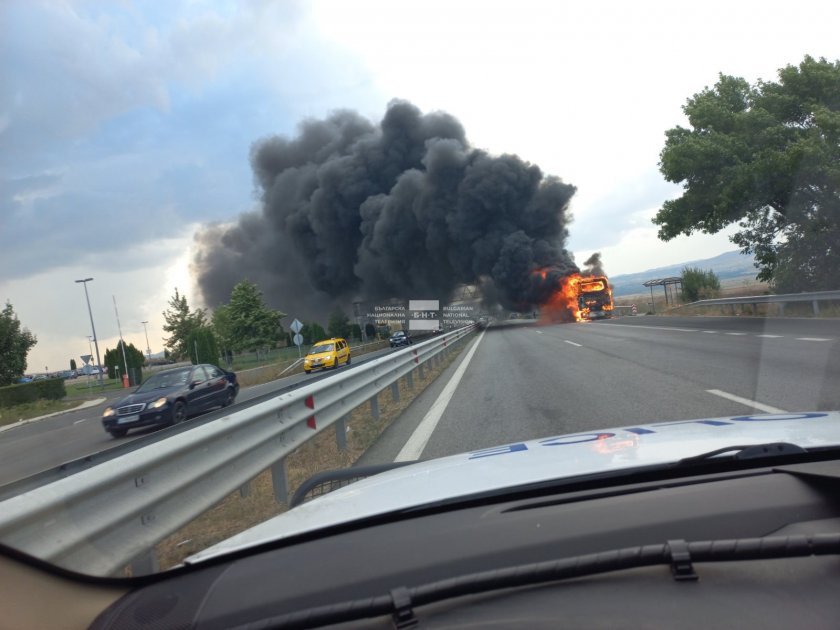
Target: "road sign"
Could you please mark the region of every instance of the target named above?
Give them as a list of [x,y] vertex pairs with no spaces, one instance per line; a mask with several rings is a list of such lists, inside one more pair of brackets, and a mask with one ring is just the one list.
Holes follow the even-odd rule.
[[[291,322],[290,329],[295,333],[300,333],[300,332],[303,327],[303,325],[296,317],[292,323]],[[300,343],[296,342],[294,342],[298,345],[300,345]]]
[[303,339],[302,335],[299,334],[295,334],[293,338],[293,343],[294,341],[295,345],[299,346],[303,343]]
[[81,359],[84,363],[86,365],[89,363],[92,357],[91,355],[81,355],[80,357]]

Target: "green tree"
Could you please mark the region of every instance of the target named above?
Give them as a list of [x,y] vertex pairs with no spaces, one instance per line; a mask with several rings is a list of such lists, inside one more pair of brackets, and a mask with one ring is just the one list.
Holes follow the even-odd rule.
[[361,328],[358,324],[352,324],[350,328],[350,338],[360,341],[362,339]]
[[22,328],[21,324],[14,311],[11,303],[7,301],[0,315],[0,386],[12,384],[18,378],[25,373],[27,365],[26,358],[30,350],[37,342],[37,338],[27,328]]
[[207,363],[214,364],[219,364],[219,352],[214,331],[209,325],[192,330],[188,338],[188,346],[190,350],[190,359],[193,364]]
[[346,338],[350,336],[351,326],[349,318],[341,307],[336,307],[329,317],[327,330],[330,336],[333,337]]
[[807,55],[799,65],[780,69],[778,82],[759,82],[753,87],[743,78],[721,75],[715,86],[692,96],[683,108],[691,128],[676,127],[666,132],[666,143],[661,155],[660,170],[668,181],[684,184],[682,197],[665,202],[653,220],[659,227],[659,237],[665,241],[697,231],[713,234],[736,222],[742,228],[731,238],[746,253],[755,254],[758,279],[771,282],[776,290],[787,291],[840,288],[840,101],[840,61],[816,60]]
[[179,294],[177,287],[173,296],[169,301],[169,307],[163,314],[165,321],[163,328],[170,335],[164,341],[166,347],[176,359],[180,359],[189,357],[188,340],[191,331],[206,325],[206,316],[203,309],[190,310],[186,296]]
[[225,351],[232,349],[232,327],[231,323],[230,310],[228,305],[221,305],[214,310],[212,314],[212,325],[214,334],[219,346]]
[[275,345],[277,341],[284,338],[284,334],[280,321],[286,314],[269,308],[265,305],[262,293],[256,284],[244,280],[236,285],[232,291],[230,302],[226,307],[229,324],[230,343],[233,349],[237,351],[252,350]]
[[76,359],[72,358],[70,360],[70,369],[71,371],[75,371],[77,369],[77,365],[75,360]]
[[[122,345],[125,341],[119,340],[116,349],[106,349],[103,359],[103,363],[107,370],[109,379],[117,378],[117,368],[119,368],[119,375],[124,374],[125,369],[122,351]],[[145,357],[141,350],[130,344],[125,344],[125,359],[129,369],[136,368],[142,368],[145,363]]]
[[704,270],[697,268],[693,268],[685,267],[682,272],[682,297],[684,301],[689,302],[717,297],[720,290],[720,282],[718,276],[711,270]]
[[318,341],[328,338],[328,335],[322,326],[316,322],[304,322],[303,326],[300,333],[304,339],[304,345],[311,345]]

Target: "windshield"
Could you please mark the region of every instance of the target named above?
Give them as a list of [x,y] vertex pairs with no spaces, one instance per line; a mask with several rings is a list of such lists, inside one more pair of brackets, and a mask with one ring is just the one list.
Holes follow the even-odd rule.
[[632,467],[736,445],[835,438],[812,428],[821,420],[802,414],[840,412],[840,3],[618,1],[310,2],[7,0],[0,3],[0,372],[0,543],[77,572],[121,577],[166,571],[245,532],[272,538],[299,526],[316,540],[328,517],[313,508],[349,491],[313,492],[292,509],[292,495],[316,472],[451,458],[420,492],[390,485],[332,513],[330,526],[414,501],[442,502],[488,488]]
[[183,386],[187,384],[190,376],[191,371],[190,367],[185,369],[170,371],[164,373],[151,376],[137,389],[137,393],[142,393],[158,389],[177,387]]

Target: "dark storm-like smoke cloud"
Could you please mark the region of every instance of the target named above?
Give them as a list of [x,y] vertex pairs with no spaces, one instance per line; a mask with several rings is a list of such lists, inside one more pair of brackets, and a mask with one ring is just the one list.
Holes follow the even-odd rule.
[[[340,111],[323,120],[304,121],[296,138],[273,137],[259,141],[252,147],[251,162],[261,199],[261,209],[241,216],[235,225],[207,227],[196,236],[198,251],[193,266],[206,304],[212,307],[228,301],[232,287],[244,277],[260,285],[270,303],[285,309],[290,303],[312,312],[338,302],[383,300],[389,298],[434,298],[446,300],[459,283],[479,283],[504,306],[516,308],[544,302],[560,277],[578,270],[563,245],[567,236],[568,205],[576,189],[513,155],[491,156],[468,145],[462,125],[446,113],[423,114],[409,102],[392,102],[379,126],[351,111]],[[550,268],[546,280],[532,273],[535,268]]]
[[584,268],[581,272],[585,275],[598,276],[604,276],[606,275],[604,270],[600,252],[594,252],[584,263]]

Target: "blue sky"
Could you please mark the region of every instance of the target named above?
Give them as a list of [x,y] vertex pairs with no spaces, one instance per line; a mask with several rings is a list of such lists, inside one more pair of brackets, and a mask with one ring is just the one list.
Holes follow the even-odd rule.
[[94,276],[89,287],[102,348],[114,345],[117,335],[111,295],[117,298],[126,339],[144,348],[141,321],[148,320],[152,351],[162,349],[162,313],[175,285],[196,301],[188,270],[192,237],[201,224],[230,221],[256,204],[248,155],[253,141],[271,134],[293,134],[299,121],[348,107],[376,120],[392,98],[406,98],[425,110],[445,109],[459,118],[473,144],[494,153],[513,152],[578,186],[569,245],[579,260],[600,249],[608,272],[614,275],[714,255],[733,248],[724,234],[658,242],[650,218],[662,202],[680,191],[659,176],[657,163],[665,129],[683,122],[681,107],[688,96],[713,83],[721,71],[754,80],[773,78],[777,69],[806,55],[840,57],[836,28],[840,10],[830,3],[804,1],[792,13],[788,4],[769,2],[705,2],[684,13],[680,3],[450,2],[216,2],[197,0],[150,2],[5,0],[0,7],[0,233],[0,299],[10,299],[23,322],[40,338],[30,357],[30,370],[58,369],[86,350],[89,327],[83,293],[73,279]]

